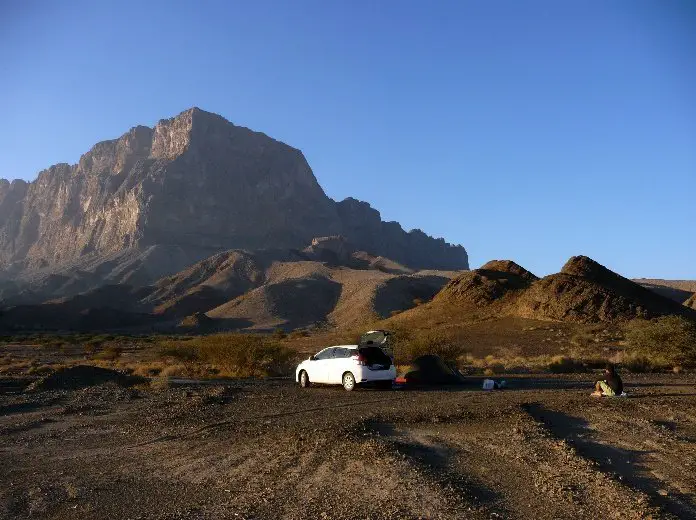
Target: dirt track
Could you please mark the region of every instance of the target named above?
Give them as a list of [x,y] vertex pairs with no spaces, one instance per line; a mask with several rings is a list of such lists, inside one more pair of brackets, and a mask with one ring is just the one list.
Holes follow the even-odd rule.
[[0,398],[0,517],[5,518],[511,518],[696,518],[696,381],[693,376],[651,376],[626,378],[631,398],[609,400],[588,398],[590,376],[583,379],[515,379],[510,390],[483,393],[473,384],[467,388],[420,391],[382,391],[365,389],[349,393],[337,388],[298,389],[288,381],[238,382],[222,385],[182,385],[159,391],[120,388],[112,384],[80,390],[16,394],[8,381]]

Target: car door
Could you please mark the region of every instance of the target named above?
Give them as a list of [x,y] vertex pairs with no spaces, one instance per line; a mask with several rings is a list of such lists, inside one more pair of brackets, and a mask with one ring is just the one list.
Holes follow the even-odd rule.
[[329,369],[328,364],[333,355],[333,348],[330,347],[322,350],[312,357],[314,359],[309,360],[307,366],[307,372],[311,382],[322,383],[328,383],[328,371]]
[[327,361],[327,382],[333,384],[342,384],[342,377],[344,372],[349,369],[347,365],[349,361],[349,349],[341,347],[337,347],[333,349],[332,355],[329,361]]

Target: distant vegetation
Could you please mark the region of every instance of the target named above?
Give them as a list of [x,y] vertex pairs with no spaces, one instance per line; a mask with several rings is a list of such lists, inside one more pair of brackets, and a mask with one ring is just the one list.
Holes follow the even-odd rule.
[[412,336],[402,331],[398,336],[394,350],[397,363],[410,364],[417,358],[424,355],[431,354],[437,355],[448,363],[457,364],[466,353],[464,345],[452,338],[442,333],[434,332],[422,332],[418,335]]
[[[630,372],[678,371],[696,369],[696,322],[676,315],[647,320],[635,320],[621,324],[562,325],[551,322],[527,321],[487,321],[485,326],[451,319],[445,320],[446,327],[437,323],[389,323],[396,363],[404,371],[421,355],[434,354],[466,373],[492,375],[506,373],[569,373],[596,370],[609,361]],[[357,328],[349,333],[296,331],[287,333],[279,329],[269,334],[243,334],[233,333],[193,336],[91,334],[29,334],[0,337],[0,345],[6,345],[0,352],[0,374],[21,374],[42,375],[62,366],[86,363],[125,371],[137,375],[165,379],[172,376],[190,378],[292,376],[296,361],[329,345],[355,342],[364,330]]]
[[686,367],[696,366],[696,322],[677,316],[664,316],[649,321],[643,320],[632,322],[629,326],[626,336],[627,343],[630,347],[633,358],[633,363],[638,364],[642,363]]
[[176,340],[166,340],[160,343],[160,352],[163,357],[170,357],[183,362],[202,362],[211,366],[221,375],[233,377],[260,377],[286,375],[291,370],[297,356],[296,351],[280,344],[277,335],[267,336],[244,334],[217,334]]

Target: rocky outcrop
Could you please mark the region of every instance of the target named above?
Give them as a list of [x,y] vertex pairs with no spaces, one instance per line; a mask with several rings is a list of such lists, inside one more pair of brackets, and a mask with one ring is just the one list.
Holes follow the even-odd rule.
[[684,305],[691,309],[695,310],[696,312],[696,293],[695,293],[684,302]]
[[462,273],[451,280],[436,297],[440,301],[448,301],[466,305],[485,306],[510,295],[517,295],[523,290],[528,288],[530,284],[538,280],[536,276],[515,262],[508,260],[491,260],[478,269]]
[[350,197],[336,204],[344,236],[348,237],[357,247],[372,254],[388,258],[409,267],[424,269],[468,269],[468,255],[462,246],[448,244],[443,238],[434,239],[418,229],[405,232],[398,222],[382,222],[380,213],[367,203]]
[[[570,258],[560,272],[540,279],[513,261],[507,260],[494,260],[485,264],[479,269],[462,273],[452,279],[434,298],[435,303],[455,306],[484,315],[500,317],[507,316],[540,320],[585,323],[610,322],[623,322],[635,319],[646,319],[666,315],[680,315],[696,320],[696,313],[684,306],[619,275],[586,256],[576,256]],[[436,312],[443,312],[442,307],[436,307]]]
[[468,269],[466,250],[415,230],[407,233],[396,222],[383,222],[378,212],[365,203],[350,198],[338,203],[326,196],[300,151],[265,135],[232,124],[220,116],[192,108],[151,128],[137,126],[117,139],[98,143],[74,165],[58,164],[42,171],[33,183],[0,181],[0,267],[29,270],[65,265],[90,255],[98,257],[132,249],[142,249],[154,246],[176,246],[196,260],[227,249],[300,248],[314,237],[342,235],[358,248],[416,268]]
[[495,271],[514,274],[528,282],[533,282],[539,279],[538,277],[526,269],[515,262],[510,260],[491,260],[483,265],[479,270],[488,271]]
[[547,276],[535,282],[521,296],[517,302],[515,311],[518,316],[537,319],[576,322],[611,322],[624,321],[640,318],[647,319],[664,315],[681,315],[695,319],[696,315],[683,306],[615,273],[587,256],[575,256],[570,258],[559,273]]

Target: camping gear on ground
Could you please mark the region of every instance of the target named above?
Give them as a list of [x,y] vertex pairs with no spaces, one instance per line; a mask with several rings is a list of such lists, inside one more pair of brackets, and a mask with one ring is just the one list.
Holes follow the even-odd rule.
[[407,384],[412,385],[437,385],[460,384],[465,382],[464,378],[437,355],[428,354],[416,358],[412,363],[413,370],[407,373],[405,377]]

